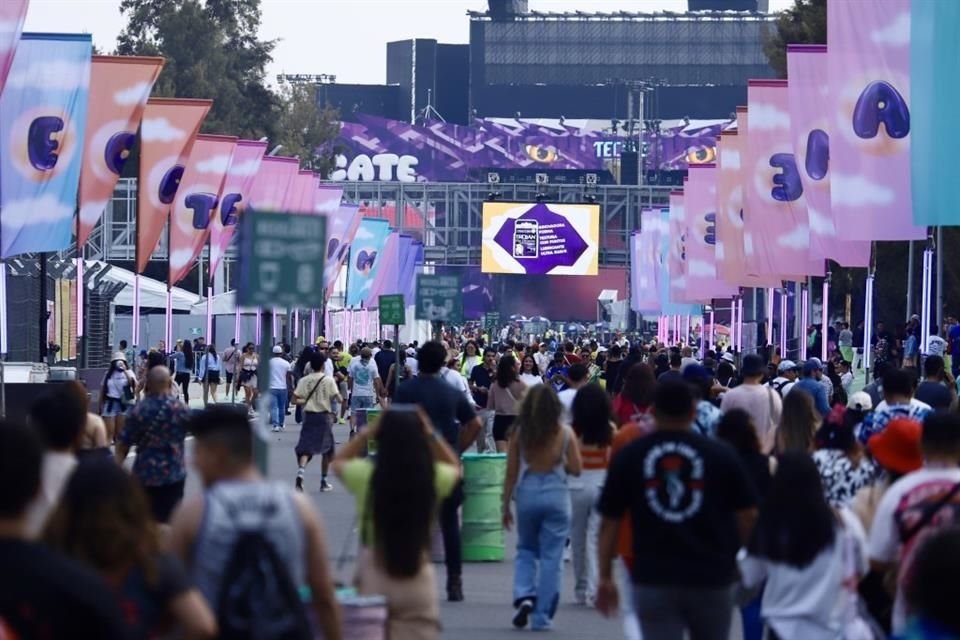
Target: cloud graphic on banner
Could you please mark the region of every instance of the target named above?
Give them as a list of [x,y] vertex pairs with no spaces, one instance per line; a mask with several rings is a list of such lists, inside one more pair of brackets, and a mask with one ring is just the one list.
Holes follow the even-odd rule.
[[231,159],[231,155],[218,155],[204,161],[198,162],[195,167],[198,172],[203,173],[224,173],[227,169]]
[[832,217],[823,215],[811,206],[808,199],[807,204],[808,220],[811,233],[822,236],[836,236],[836,229]]
[[715,277],[716,274],[715,265],[703,260],[695,259],[690,259],[687,264],[687,275],[700,278],[710,278]]
[[186,132],[171,125],[167,119],[163,117],[143,119],[141,127],[141,139],[145,142],[169,142],[186,138],[187,134]]
[[754,252],[752,233],[744,230],[743,238],[744,254],[747,256],[752,256]]
[[741,167],[741,155],[739,149],[727,148],[721,151],[724,170],[739,170]]
[[172,270],[175,270],[181,268],[190,262],[194,258],[192,248],[180,248],[170,252],[169,256],[170,266]]
[[[911,27],[910,12],[900,12],[889,25],[873,31],[870,35],[871,40],[875,43],[882,45],[905,46],[910,45]],[[751,127],[752,125],[752,107],[751,109]]]
[[95,224],[99,219],[101,215],[105,210],[108,203],[105,199],[100,201],[86,202],[79,210],[79,216],[81,221],[87,224]]
[[758,103],[749,105],[749,126],[751,130],[761,130],[790,129],[790,121],[789,114],[776,108],[775,106],[768,104]]
[[29,88],[48,91],[52,85],[59,91],[67,92],[88,87],[89,81],[89,65],[63,60],[57,61],[35,61],[27,68],[10,74],[7,80],[6,86],[21,88]]
[[62,202],[55,196],[49,194],[36,198],[17,200],[5,203],[2,214],[2,221],[4,226],[18,227],[59,222],[73,215],[74,207]]
[[361,225],[355,234],[355,240],[359,241],[366,240],[371,240],[375,237],[373,233],[368,230],[368,229]]
[[248,160],[239,164],[231,165],[229,172],[230,176],[248,176],[255,175],[261,165],[261,158]]
[[118,105],[125,106],[134,105],[142,103],[145,96],[149,96],[152,88],[152,82],[144,81],[135,84],[127,88],[117,91],[114,95],[114,102]]
[[810,238],[810,231],[807,226],[801,225],[796,227],[789,232],[778,237],[775,243],[780,247],[796,249],[808,246]]
[[896,195],[893,190],[883,185],[875,183],[861,175],[848,175],[833,173],[831,177],[831,202],[835,205],[854,207],[879,206],[893,204]]

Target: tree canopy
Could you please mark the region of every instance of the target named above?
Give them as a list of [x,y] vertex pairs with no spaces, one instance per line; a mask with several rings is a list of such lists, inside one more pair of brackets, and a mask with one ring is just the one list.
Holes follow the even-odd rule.
[[771,66],[781,78],[787,78],[786,49],[787,44],[826,44],[827,33],[826,0],[794,0],[794,6],[782,12],[776,22],[775,30],[764,44],[765,53]]
[[260,39],[261,0],[120,0],[120,10],[128,22],[118,38],[117,53],[123,55],[162,55],[167,61],[154,89],[154,96],[212,98],[214,103],[201,131],[258,139],[265,136],[275,143],[283,144],[287,154],[300,155],[305,169],[322,164],[312,149],[329,144],[338,133],[337,112],[316,107],[312,92],[307,90],[286,90],[277,95],[266,84],[266,69],[277,41]]

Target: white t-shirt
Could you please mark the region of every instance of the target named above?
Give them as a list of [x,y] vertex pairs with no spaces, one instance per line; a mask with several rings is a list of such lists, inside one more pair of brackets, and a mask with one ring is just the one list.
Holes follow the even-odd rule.
[[946,351],[947,343],[943,338],[937,335],[931,335],[928,339],[927,355],[932,355],[943,356]]
[[[922,468],[903,477],[893,484],[882,497],[876,511],[869,537],[868,552],[871,559],[883,562],[899,562],[897,593],[893,614],[893,632],[898,635],[904,631],[907,617],[906,603],[902,589],[902,578],[909,575],[913,553],[924,538],[939,527],[951,525],[950,518],[943,518],[944,514],[950,512],[950,508],[946,506],[934,516],[933,521],[917,534],[905,545],[901,544],[899,522],[916,522],[921,515],[924,507],[929,505],[931,496],[942,495],[960,480],[960,468]],[[954,515],[960,508],[960,495],[951,500]]]
[[534,374],[526,373],[521,373],[518,378],[523,382],[529,387],[535,386],[543,383],[542,377]]
[[743,409],[752,417],[761,443],[766,443],[769,433],[773,431],[779,423],[782,410],[782,401],[779,395],[772,389],[766,386],[755,384],[743,384],[726,392],[721,402],[721,410],[725,413],[731,409],[736,408]]
[[849,618],[848,611],[851,601],[845,592],[844,581],[853,573],[859,576],[864,574],[867,566],[865,532],[858,518],[849,509],[840,509],[843,527],[838,527],[835,543],[821,551],[810,564],[801,569],[782,563],[775,563],[748,555],[745,550],[741,550],[738,561],[744,584],[752,586],[766,580],[762,603],[762,616],[779,637],[809,640],[833,640],[842,637],[843,627]]
[[27,530],[30,537],[38,536],[42,531],[50,514],[56,507],[61,497],[66,484],[78,463],[73,453],[47,452],[43,456],[40,491],[29,508],[27,519]]
[[284,358],[277,356],[271,358],[269,362],[270,378],[270,389],[287,390],[287,375],[293,365]]
[[579,389],[569,388],[557,393],[563,409],[560,422],[566,426],[571,426],[572,422],[572,404],[578,390]]
[[[465,378],[457,372],[447,367],[442,367],[439,373],[439,377],[446,382],[452,387],[461,391],[472,406],[474,401]],[[411,359],[408,357],[406,362],[409,363]]]
[[364,362],[363,358],[354,358],[351,362],[348,368],[348,372],[353,382],[352,392],[354,397],[372,397],[375,395],[374,386],[374,380],[379,378],[378,369],[372,358]]

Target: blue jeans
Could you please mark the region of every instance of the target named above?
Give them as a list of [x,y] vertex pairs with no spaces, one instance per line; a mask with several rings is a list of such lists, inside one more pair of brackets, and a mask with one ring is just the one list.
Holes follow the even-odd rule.
[[271,411],[271,423],[273,426],[282,427],[284,423],[287,404],[287,389],[271,389],[270,392],[272,398]]
[[514,563],[514,605],[525,598],[535,601],[532,619],[532,628],[541,629],[549,627],[557,608],[562,580],[564,546],[570,530],[571,516],[570,496],[565,476],[556,472],[538,473],[527,471],[515,491],[518,540],[516,557]]

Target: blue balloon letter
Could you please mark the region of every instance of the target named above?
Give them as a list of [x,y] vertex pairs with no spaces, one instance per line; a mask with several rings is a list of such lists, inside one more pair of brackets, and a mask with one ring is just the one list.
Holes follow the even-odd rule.
[[224,227],[237,224],[237,206],[242,200],[241,194],[237,193],[226,194],[221,203],[221,207],[220,214],[221,222]]
[[794,155],[786,153],[773,154],[769,162],[770,166],[781,169],[781,172],[773,177],[774,187],[771,191],[771,195],[774,200],[785,202],[797,200],[803,193],[803,189],[800,176],[796,166]]
[[51,138],[53,134],[63,130],[64,122],[61,118],[54,116],[41,116],[31,122],[28,132],[28,152],[29,160],[33,167],[40,171],[50,171],[56,166],[58,159],[59,142]]
[[880,122],[884,123],[888,137],[896,139],[903,138],[908,135],[910,128],[910,113],[905,100],[892,85],[884,81],[877,81],[869,84],[862,92],[855,105],[852,118],[853,130],[858,137],[865,139],[875,138],[878,133]]
[[208,227],[213,209],[217,206],[218,200],[216,194],[206,193],[194,193],[189,195],[183,200],[188,209],[193,209],[193,214],[192,225],[194,229],[202,230]]
[[161,180],[158,191],[159,201],[164,204],[171,204],[174,199],[184,172],[184,166],[176,165],[168,170]]
[[808,134],[805,164],[806,171],[809,177],[814,180],[819,181],[825,178],[828,172],[829,166],[829,137],[827,133],[819,129],[815,129]]
[[105,148],[104,155],[105,164],[111,172],[119,176],[122,172],[136,139],[135,133],[126,132],[120,132],[113,135],[108,141]]

